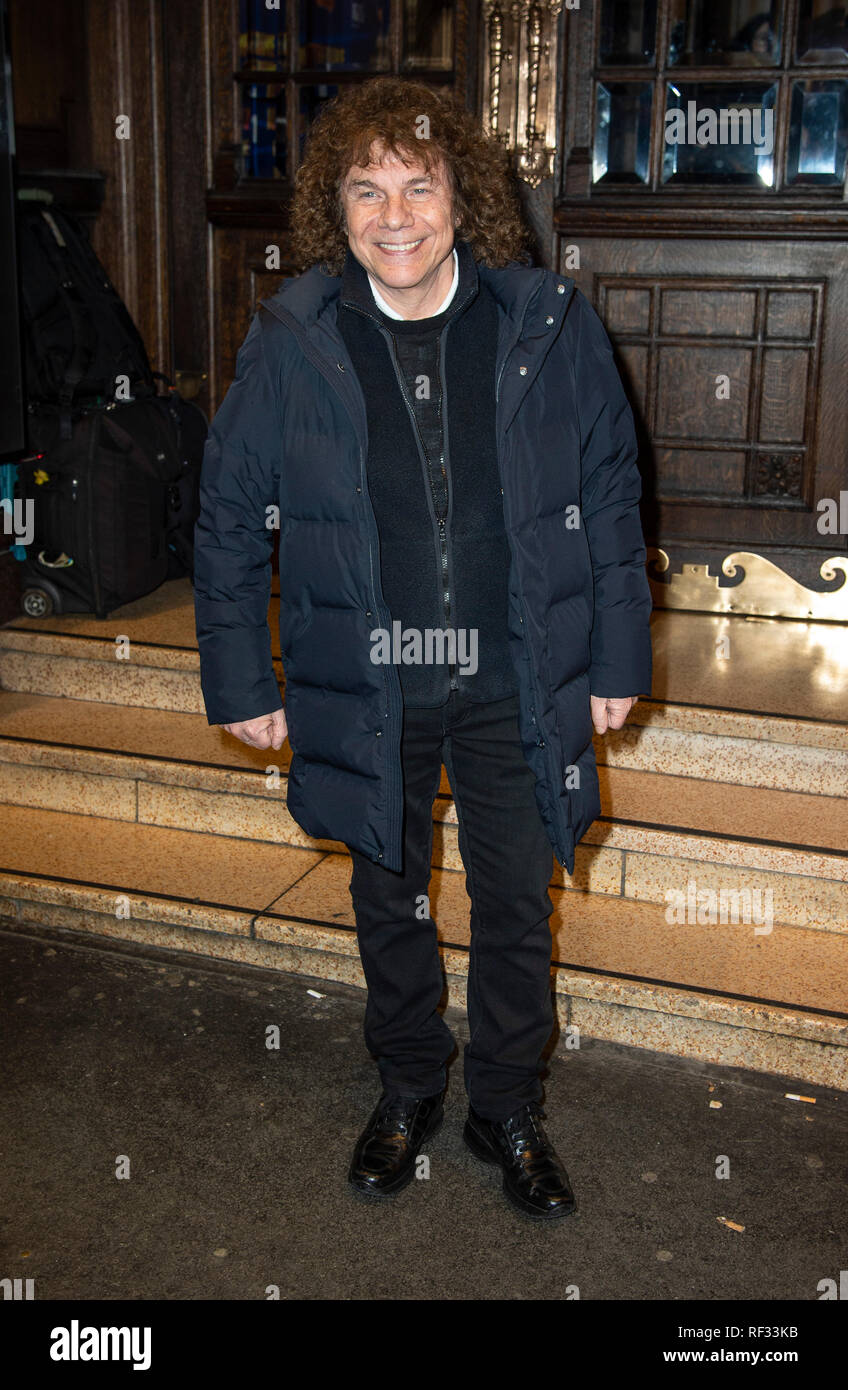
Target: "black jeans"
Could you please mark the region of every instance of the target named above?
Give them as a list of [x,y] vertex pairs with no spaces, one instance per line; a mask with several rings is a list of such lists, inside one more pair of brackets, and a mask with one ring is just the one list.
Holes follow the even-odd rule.
[[470,1039],[464,1050],[464,1081],[471,1105],[487,1120],[503,1120],[528,1101],[541,1099],[541,1053],[553,1029],[550,987],[551,937],[548,919],[553,908],[548,891],[554,856],[536,804],[533,774],[522,754],[518,726],[518,696],[489,703],[473,703],[456,690],[440,708],[405,708],[401,750],[404,776],[404,872],[394,873],[352,849],[353,870],[350,884],[360,953],[368,990],[364,1032],[367,1048],[376,1058],[386,1094],[422,1097],[440,1092],[446,1084],[446,1062],[454,1047],[454,1038],[437,1009],[444,985],[428,898],[433,833],[432,809],[444,761],[458,812],[459,844],[471,906],[471,937],[467,998]]

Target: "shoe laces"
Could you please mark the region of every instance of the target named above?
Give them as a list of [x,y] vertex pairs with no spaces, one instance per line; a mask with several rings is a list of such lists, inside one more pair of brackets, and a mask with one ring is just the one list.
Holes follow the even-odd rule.
[[388,1099],[381,1105],[378,1117],[379,1124],[383,1124],[388,1121],[399,1120],[407,1121],[411,1118],[410,1110],[421,1102],[418,1098],[401,1096]]
[[543,1146],[547,1145],[548,1141],[540,1122],[547,1115],[540,1101],[531,1101],[520,1107],[505,1123],[508,1134],[512,1137],[525,1137],[525,1133],[529,1128],[538,1143]]

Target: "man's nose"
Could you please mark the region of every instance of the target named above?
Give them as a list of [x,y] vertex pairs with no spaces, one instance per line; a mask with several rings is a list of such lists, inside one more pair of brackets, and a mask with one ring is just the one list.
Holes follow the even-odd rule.
[[411,209],[401,194],[391,194],[386,199],[380,219],[380,224],[387,227],[396,228],[406,225],[410,225],[415,219]]

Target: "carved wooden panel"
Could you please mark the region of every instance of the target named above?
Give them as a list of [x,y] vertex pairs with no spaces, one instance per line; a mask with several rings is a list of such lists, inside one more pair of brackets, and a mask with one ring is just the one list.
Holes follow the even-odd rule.
[[[643,485],[642,517],[647,541],[670,556],[670,573],[679,573],[683,564],[711,564],[714,575],[731,552],[756,553],[815,591],[827,586],[820,572],[823,557],[844,553],[845,538],[819,528],[821,499],[837,499],[845,489],[848,466],[848,239],[821,225],[790,238],[787,226],[767,240],[752,230],[741,237],[731,225],[719,236],[727,212],[700,212],[704,236],[691,223],[683,233],[665,236],[634,211],[611,229],[607,210],[576,225],[573,206],[559,228],[558,266],[575,281],[605,321],[636,420]],[[731,400],[716,399],[716,355],[724,353]],[[748,406],[737,414],[720,412],[733,402],[735,391]],[[741,438],[733,438],[741,414],[745,418]]]
[[811,495],[810,455],[813,439],[814,411],[811,406],[817,387],[824,283],[693,277],[687,279],[601,275],[596,280],[597,305],[626,363],[626,374],[655,447],[655,496],[743,498],[756,505],[774,497],[801,506]]
[[689,450],[678,448],[659,448],[656,452],[657,476],[661,477],[664,493],[678,497],[706,496],[743,497],[745,488],[746,458],[744,451]]
[[772,339],[809,339],[812,330],[815,307],[815,299],[812,292],[805,290],[793,291],[782,289],[769,294],[767,316],[767,338]]
[[651,289],[634,289],[611,285],[607,288],[605,300],[605,317],[608,331],[621,335],[632,333],[647,336],[650,331]]
[[757,495],[775,498],[800,498],[801,494],[803,456],[799,454],[773,454],[761,453],[757,455],[754,482],[754,490]]
[[805,444],[806,426],[807,385],[810,366],[810,354],[808,349],[767,348],[763,354],[759,437],[761,442],[772,442],[784,444]]
[[691,288],[660,288],[660,328],[662,336],[715,336],[727,338],[750,337],[754,332],[756,304],[755,294],[744,289],[721,289],[697,285]]
[[[718,441],[745,441],[748,430],[748,409],[753,357],[751,349],[714,345],[709,346],[693,341],[683,344],[664,343],[660,338],[654,346],[657,374],[653,431],[656,442],[711,440]],[[717,398],[718,391],[726,391],[726,397]]]

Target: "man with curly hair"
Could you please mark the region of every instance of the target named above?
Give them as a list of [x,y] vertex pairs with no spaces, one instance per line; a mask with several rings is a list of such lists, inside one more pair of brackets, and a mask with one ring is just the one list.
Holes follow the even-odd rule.
[[[502,1169],[504,1195],[528,1218],[557,1219],[576,1207],[568,1175],[542,1124],[542,1052],[552,1033],[550,895],[553,855],[573,873],[575,844],[601,811],[591,730],[620,729],[637,695],[651,692],[650,613],[633,424],[601,322],[570,279],[530,265],[504,152],[465,111],[421,84],[384,77],[350,89],[326,107],[312,129],[292,204],[292,251],[303,269],[256,314],[238,357],[237,376],[209,430],[196,535],[196,616],[207,718],[257,749],[292,746],[286,805],[308,835],[343,842],[353,858],[350,886],[367,995],[364,1036],[379,1068],[383,1091],[354,1149],[348,1176],[352,1189],[373,1199],[396,1194],[412,1180],[417,1155],[440,1126],[453,1037],[438,1008],[444,984],[429,901],[434,805],[444,760],[453,794],[471,918],[464,1080],[469,1103],[463,1138],[477,1157]],[[271,545],[267,509],[279,508],[280,642],[286,681],[284,709],[273,668],[267,622]]]

